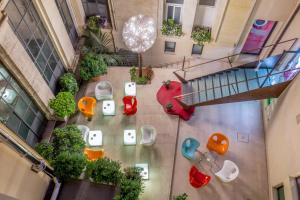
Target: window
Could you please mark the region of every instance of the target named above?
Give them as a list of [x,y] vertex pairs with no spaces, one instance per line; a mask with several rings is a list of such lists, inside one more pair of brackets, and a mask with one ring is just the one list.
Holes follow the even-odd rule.
[[202,54],[203,46],[204,45],[194,44],[193,43],[192,54],[196,54],[201,55]]
[[108,4],[107,0],[82,0],[83,7],[86,15],[87,17],[94,16],[100,16],[100,22],[102,27],[109,27],[111,22],[109,12]]
[[298,195],[298,199],[300,199],[300,176],[295,179],[296,181],[297,189]]
[[75,25],[71,16],[71,14],[66,0],[56,0],[56,3],[63,21],[74,48],[76,47],[78,40],[78,36]]
[[182,1],[178,0],[167,0],[166,3],[166,20],[169,19],[173,19],[177,24],[181,23],[182,8],[183,4],[183,0]]
[[10,0],[7,5],[5,9],[9,19],[9,23],[35,65],[42,75],[44,79],[48,84],[52,91],[54,92],[56,88],[56,83],[60,75],[65,72],[63,65],[54,48],[48,34],[45,29],[31,0]]
[[284,190],[284,186],[283,185],[276,188],[277,197],[277,200],[285,200]]
[[215,4],[216,0],[199,0],[199,5],[210,6],[215,6]]
[[171,42],[165,41],[165,52],[175,52],[176,42]]
[[26,141],[29,145],[34,146],[40,139],[46,120],[41,111],[37,107],[31,99],[25,92],[8,72],[0,61],[0,121]]

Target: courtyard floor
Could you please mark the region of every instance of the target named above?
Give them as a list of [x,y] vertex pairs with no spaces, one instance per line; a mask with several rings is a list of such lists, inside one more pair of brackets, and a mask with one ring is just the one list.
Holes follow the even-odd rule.
[[[191,200],[268,200],[268,189],[264,134],[260,103],[255,101],[202,107],[198,107],[190,120],[186,121],[181,120],[176,116],[167,115],[156,99],[156,93],[164,80],[176,80],[172,69],[154,69],[154,78],[150,85],[137,86],[138,112],[133,116],[124,116],[122,99],[124,95],[124,83],[130,80],[129,73],[129,68],[119,67],[113,67],[108,69],[108,74],[101,79],[111,81],[114,91],[114,97],[117,112],[115,116],[102,116],[102,102],[97,102],[96,114],[89,123],[80,113],[77,114],[76,123],[86,125],[92,130],[103,130],[103,146],[106,156],[114,160],[119,160],[123,167],[132,166],[137,163],[149,163],[149,180],[145,181],[145,191],[141,196],[141,200],[167,200],[171,196],[186,192]],[[227,135],[230,141],[229,150],[224,156],[218,156],[216,161],[221,167],[225,159],[233,160],[239,167],[241,173],[237,179],[229,183],[223,183],[216,178],[205,165],[198,162],[194,163],[184,158],[181,154],[181,144],[186,137],[194,137],[200,141],[200,151],[206,151],[206,141],[213,132],[221,132]],[[194,189],[188,182],[188,173],[193,163],[201,170],[212,177],[211,183],[200,189]],[[157,138],[155,144],[150,147],[139,146],[140,136],[140,129],[141,125],[153,125],[157,131]],[[123,129],[137,129],[137,145],[127,147],[123,143]],[[94,96],[94,89],[97,82],[90,82],[85,91],[85,96]]]

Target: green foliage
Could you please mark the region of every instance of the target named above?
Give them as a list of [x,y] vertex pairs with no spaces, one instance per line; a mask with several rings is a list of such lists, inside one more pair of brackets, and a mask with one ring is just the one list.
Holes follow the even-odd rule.
[[76,105],[74,97],[70,92],[59,92],[53,100],[52,98],[49,102],[49,107],[54,110],[55,115],[61,118],[68,117],[74,113],[75,113]]
[[75,179],[79,177],[86,165],[86,160],[85,156],[81,153],[77,153],[61,152],[56,158],[54,164],[54,174],[62,181],[66,181],[71,179]]
[[53,159],[53,156],[54,148],[52,144],[47,142],[40,142],[42,143],[38,143],[35,147],[35,150],[44,158],[50,163],[52,163]]
[[136,82],[136,84],[140,85],[144,85],[148,83],[149,79],[149,77],[145,76],[139,77],[137,74],[137,70],[135,66],[133,66],[130,70],[129,74],[130,73],[131,80],[132,82]]
[[187,200],[188,196],[185,192],[184,194],[183,194],[173,197],[174,200]]
[[174,105],[170,102],[165,105],[165,106],[167,110],[172,110],[173,106]]
[[59,83],[61,90],[61,91],[73,93],[71,94],[75,95],[78,91],[79,90],[77,82],[74,75],[71,73],[66,73],[59,78]]
[[144,183],[140,174],[141,170],[142,169],[134,167],[130,167],[125,169],[124,170],[125,173],[120,185],[120,191],[118,195],[113,199],[116,200],[137,200],[139,199],[139,195],[143,192],[144,187]]
[[210,42],[211,40],[211,33],[209,29],[210,28],[201,27],[199,26],[195,26],[191,34],[192,39],[196,42],[198,43],[196,44],[202,45],[206,42]]
[[120,56],[115,54],[111,51],[113,48],[113,43],[112,38],[108,32],[102,32],[100,28],[99,31],[95,32],[88,29],[84,34],[86,38],[84,48],[82,48],[82,53],[85,54],[90,52],[93,53],[97,54],[101,57],[102,57],[106,64],[110,66],[115,65],[117,65],[123,62],[123,60]]
[[87,166],[86,173],[87,177],[91,178],[95,183],[100,183],[117,185],[119,184],[121,180],[123,175],[121,171],[121,166],[119,162],[118,161],[114,161],[110,159],[105,157],[106,158],[99,159],[93,162],[89,162]]
[[172,36],[181,36],[185,34],[182,31],[182,25],[180,24],[176,24],[174,20],[172,19],[167,19],[169,20],[164,20],[163,23],[162,28],[161,30],[163,35]]
[[163,81],[163,84],[166,88],[167,89],[171,88],[170,87],[170,85],[171,81],[169,80],[165,81]]
[[81,135],[81,133],[79,129],[74,125],[68,125],[62,128],[58,128],[54,129],[53,133],[54,139],[53,138],[54,155],[58,156],[57,155],[62,152],[79,153],[83,152],[84,146],[85,148],[85,143]]
[[85,147],[85,143],[82,138],[80,130],[74,125],[68,125],[63,128],[56,128],[53,132],[54,139],[53,139],[52,143],[40,143],[35,147],[36,151],[42,155],[46,159],[47,159],[50,164],[54,166],[54,174],[62,181],[71,179],[76,178],[81,174],[83,170],[86,165],[86,161],[85,157],[83,153],[83,148]]
[[94,54],[96,53],[88,52],[90,53],[85,54],[83,58],[80,63],[80,75],[83,80],[89,80],[94,77],[105,74],[107,71],[107,65],[104,61],[103,57],[101,57],[101,55]]
[[92,16],[88,18],[87,22],[87,26],[88,30],[92,31],[90,32],[98,33],[99,31],[99,18],[95,16]]

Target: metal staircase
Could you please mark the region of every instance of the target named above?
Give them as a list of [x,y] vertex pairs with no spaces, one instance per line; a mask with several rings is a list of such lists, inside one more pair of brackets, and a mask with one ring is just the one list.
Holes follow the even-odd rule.
[[177,74],[177,76],[183,83],[183,94],[174,98],[183,106],[187,108],[194,106],[199,106],[216,104],[263,99],[273,97],[278,97],[299,72],[300,70],[299,48],[297,51],[283,51],[283,53],[279,55],[266,58],[262,60],[252,62],[235,67],[230,68],[214,73],[201,76],[187,80]]

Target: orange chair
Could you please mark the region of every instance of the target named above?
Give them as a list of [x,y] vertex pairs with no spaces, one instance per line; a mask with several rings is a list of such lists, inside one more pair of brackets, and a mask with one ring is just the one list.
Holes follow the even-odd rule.
[[227,137],[224,134],[220,133],[213,133],[208,140],[207,144],[207,148],[211,151],[213,151],[221,155],[223,155],[227,152],[229,145],[229,141]]
[[85,148],[84,151],[84,153],[86,157],[89,161],[94,161],[100,159],[104,157],[104,149],[96,150],[94,150],[89,148]]
[[84,116],[88,118],[88,120],[91,120],[92,116],[93,117],[96,104],[96,99],[92,97],[88,97],[87,96],[83,97],[79,100],[78,105],[79,110],[83,113]]

